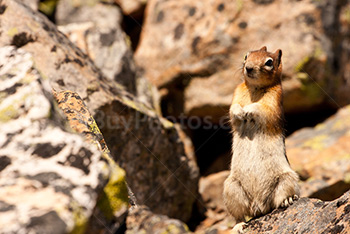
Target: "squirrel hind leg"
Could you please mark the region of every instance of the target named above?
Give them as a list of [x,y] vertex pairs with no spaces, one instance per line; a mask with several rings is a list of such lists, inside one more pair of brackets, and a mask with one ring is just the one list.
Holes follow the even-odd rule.
[[275,190],[274,195],[273,202],[274,208],[284,207],[288,207],[290,205],[299,198],[300,193],[298,183],[298,175],[294,172],[288,172],[283,174],[279,177],[279,181]]
[[223,200],[228,212],[233,216],[236,222],[237,223],[244,222],[245,220],[245,216],[250,215],[250,202],[246,193],[240,183],[240,182],[235,179],[231,176],[229,176],[225,181],[224,185]]

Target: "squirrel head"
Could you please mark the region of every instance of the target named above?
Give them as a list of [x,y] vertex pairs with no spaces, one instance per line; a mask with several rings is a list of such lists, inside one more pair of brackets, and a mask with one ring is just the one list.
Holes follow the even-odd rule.
[[243,72],[245,80],[248,84],[256,86],[263,87],[270,86],[281,82],[282,64],[281,62],[282,52],[280,49],[276,50],[274,53],[268,52],[266,46],[264,46],[259,50],[251,51],[247,53],[244,59],[243,68]]

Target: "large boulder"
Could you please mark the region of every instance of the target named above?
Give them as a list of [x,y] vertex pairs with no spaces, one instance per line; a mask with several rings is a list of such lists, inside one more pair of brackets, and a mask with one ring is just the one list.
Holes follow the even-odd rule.
[[76,92],[84,101],[87,107],[96,120],[105,138],[106,143],[110,146],[111,154],[117,163],[126,170],[126,178],[139,203],[149,206],[152,211],[187,221],[191,215],[193,203],[196,199],[198,188],[198,170],[194,158],[186,153],[178,132],[173,124],[158,116],[152,108],[142,103],[114,80],[107,79],[89,58],[63,35],[52,23],[39,13],[33,12],[14,0],[3,0],[1,4],[2,13],[0,16],[1,24],[0,46],[12,44],[32,53],[35,65],[42,75],[48,79],[52,87],[58,92],[68,90]]
[[81,1],[74,2],[69,0],[60,0],[57,6],[56,18],[59,30],[63,32],[66,36],[86,54],[93,60],[95,64],[108,79],[114,80],[123,85],[128,91],[136,96],[145,103],[155,108],[159,111],[159,100],[157,90],[142,74],[137,68],[134,61],[129,39],[121,28],[123,16],[119,8],[115,5],[103,3],[96,1],[91,2]]
[[350,172],[350,147],[349,143],[350,139],[350,125],[349,121],[350,115],[350,106],[346,106],[324,122],[312,128],[305,128],[298,131],[287,138],[286,143],[287,154],[291,164],[300,175],[302,179],[307,182],[302,187],[302,196],[314,197],[324,200],[332,200],[337,198],[350,188],[349,174]]
[[331,202],[325,202],[315,199],[302,198],[289,208],[285,209],[279,209],[275,210],[271,213],[256,219],[250,221],[244,231],[244,233],[252,234],[257,233],[304,233],[350,233],[350,199],[349,201],[350,191],[338,199]]
[[229,215],[223,202],[223,196],[224,182],[229,175],[231,171],[226,170],[220,172],[209,175],[200,179],[199,187],[199,191],[202,197],[204,205],[206,209],[205,213],[205,217],[196,228],[196,233],[200,234],[203,233],[216,233],[221,234],[228,233],[228,230],[233,227],[233,218]]
[[[276,209],[270,213],[263,216],[252,219],[244,229],[244,233],[333,233],[348,233],[350,230],[350,225],[349,221],[350,215],[350,190],[339,198],[330,202],[326,202],[316,199],[311,199],[303,197],[289,208],[282,208]],[[207,208],[207,217],[197,228],[195,233],[202,234],[216,233],[227,234],[232,230],[234,223],[231,217],[225,212],[220,211],[223,205],[219,195],[222,194],[223,182],[228,175],[229,171],[224,171],[201,179],[200,186],[200,190]]]
[[2,233],[58,233],[81,232],[86,228],[91,217],[98,197],[108,181],[110,172],[108,164],[103,154],[94,146],[85,142],[82,137],[70,131],[65,125],[65,121],[58,110],[51,94],[51,89],[48,82],[36,68],[33,57],[25,51],[9,46],[0,48],[0,74],[1,78],[0,93],[0,166],[0,207],[0,228]]
[[[285,2],[277,1],[215,1],[207,0],[198,2],[187,0],[174,1],[158,0],[151,0],[147,3],[145,22],[141,36],[141,40],[135,55],[137,64],[144,68],[146,76],[151,81],[160,89],[163,96],[164,110],[167,114],[177,116],[183,112],[187,115],[196,115],[201,117],[210,116],[213,122],[218,122],[227,113],[235,87],[241,82],[241,66],[245,53],[251,50],[258,49],[265,44],[271,52],[281,47],[283,51],[283,84],[285,96],[284,103],[286,113],[298,113],[320,108],[323,104],[328,102],[335,107],[333,100],[341,105],[350,102],[350,96],[344,90],[350,89],[345,66],[348,56],[345,38],[349,31],[347,26],[346,10],[343,5],[344,1],[289,1]],[[333,40],[335,36],[342,47],[336,46]],[[339,10],[342,10],[342,20],[339,24]],[[332,30],[325,32],[327,24]],[[338,88],[343,91],[338,96]]]
[[[58,3],[56,15],[57,24],[60,25],[59,30],[66,34],[84,53],[88,55],[101,70],[106,77],[112,80],[115,80],[122,84],[132,93],[136,93],[136,70],[132,53],[128,45],[126,36],[121,28],[122,15],[118,7],[108,4],[99,3],[98,1],[94,4],[82,1],[78,4],[68,0],[62,0]],[[73,15],[69,13],[76,11]]]

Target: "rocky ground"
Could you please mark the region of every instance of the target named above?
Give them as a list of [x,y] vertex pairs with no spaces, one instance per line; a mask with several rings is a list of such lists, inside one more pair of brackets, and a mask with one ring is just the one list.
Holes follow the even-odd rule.
[[302,198],[289,208],[275,210],[270,214],[252,219],[244,229],[244,233],[350,233],[350,143],[350,0],[296,1],[251,0],[247,1],[129,0],[56,0],[0,0],[0,233],[228,233],[234,225],[222,202],[223,181],[227,178],[230,159],[230,130],[227,124],[227,113],[233,91],[239,82],[241,61],[247,51],[266,45],[271,52],[281,47],[283,51],[283,79],[287,154],[292,167],[299,174]]

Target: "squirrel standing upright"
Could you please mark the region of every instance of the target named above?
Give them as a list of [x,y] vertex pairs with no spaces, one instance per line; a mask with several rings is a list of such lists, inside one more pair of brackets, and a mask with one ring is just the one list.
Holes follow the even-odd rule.
[[244,82],[237,87],[234,93],[232,104],[230,108],[230,117],[233,134],[231,170],[229,175],[224,184],[223,198],[228,211],[235,219],[238,224],[233,228],[238,232],[243,228],[245,216],[255,217],[265,214],[276,208],[290,206],[299,196],[298,175],[292,170],[286,156],[283,123],[282,90],[281,80],[282,66],[281,61],[282,51],[278,50],[274,53],[268,52],[265,46],[259,50],[248,52],[244,59],[243,70]]

